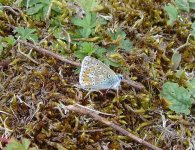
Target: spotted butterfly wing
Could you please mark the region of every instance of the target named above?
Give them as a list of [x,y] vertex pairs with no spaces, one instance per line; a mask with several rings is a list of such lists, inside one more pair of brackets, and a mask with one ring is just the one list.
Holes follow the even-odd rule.
[[88,56],[86,56],[83,60],[82,62],[80,74],[79,78],[79,82],[81,86],[81,88],[92,91],[95,91],[103,89],[118,89],[118,87],[120,84],[121,79],[120,78],[116,73],[103,63],[100,61],[92,57]]

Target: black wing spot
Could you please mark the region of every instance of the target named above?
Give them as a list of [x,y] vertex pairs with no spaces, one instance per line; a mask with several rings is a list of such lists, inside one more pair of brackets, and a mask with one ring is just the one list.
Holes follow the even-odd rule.
[[109,78],[112,76],[109,74],[106,76]]

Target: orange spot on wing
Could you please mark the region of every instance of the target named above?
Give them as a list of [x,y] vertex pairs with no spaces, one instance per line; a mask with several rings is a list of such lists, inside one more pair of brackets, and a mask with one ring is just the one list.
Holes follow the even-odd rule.
[[96,69],[93,67],[89,68],[88,67],[88,71],[87,68],[83,74],[83,81],[85,85],[90,85],[91,81],[89,77],[89,74]]

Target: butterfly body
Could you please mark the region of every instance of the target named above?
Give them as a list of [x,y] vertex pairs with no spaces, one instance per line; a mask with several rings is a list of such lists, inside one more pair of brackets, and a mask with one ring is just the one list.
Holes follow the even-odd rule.
[[97,91],[105,89],[113,89],[118,90],[120,83],[122,79],[122,75],[118,75],[112,70],[110,68],[100,61],[92,57],[88,56],[86,56],[83,60],[82,62],[80,75],[79,78],[79,82],[82,88],[89,91]]

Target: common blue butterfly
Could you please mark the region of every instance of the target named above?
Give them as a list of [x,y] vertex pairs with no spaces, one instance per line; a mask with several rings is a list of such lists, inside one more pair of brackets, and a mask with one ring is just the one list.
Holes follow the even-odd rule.
[[79,81],[81,88],[91,92],[93,91],[97,91],[105,89],[114,89],[118,91],[119,86],[122,79],[122,75],[118,75],[106,65],[100,61],[92,57],[88,56],[86,56],[83,60],[82,62],[81,69],[79,77]]

